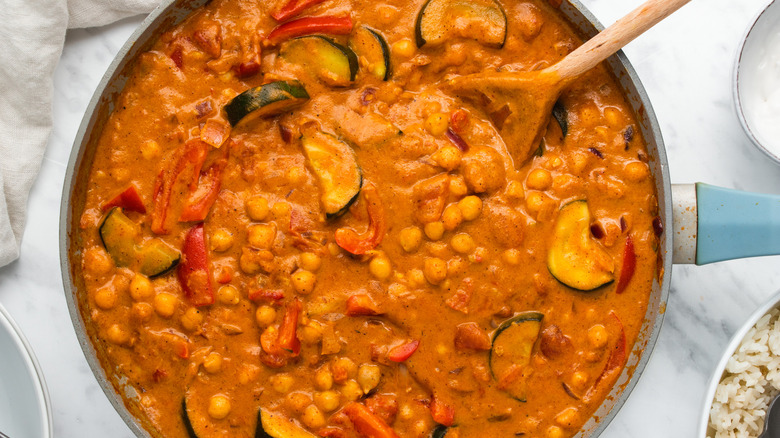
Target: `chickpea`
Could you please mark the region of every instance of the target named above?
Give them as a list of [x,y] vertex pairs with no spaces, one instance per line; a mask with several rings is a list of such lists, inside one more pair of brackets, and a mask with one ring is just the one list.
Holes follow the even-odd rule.
[[321,391],[326,391],[332,388],[333,384],[333,376],[328,366],[323,366],[318,369],[315,374],[315,381],[314,383],[316,388]]
[[519,265],[520,261],[520,257],[521,255],[519,250],[515,249],[506,249],[502,254],[502,258],[507,265],[515,266]]
[[273,376],[269,379],[271,383],[272,387],[276,392],[284,394],[290,391],[294,383],[294,378],[287,374],[278,374]]
[[416,50],[415,45],[411,40],[407,39],[402,39],[392,44],[392,52],[397,55],[403,58],[411,58],[414,54]]
[[342,394],[346,400],[353,401],[358,400],[363,394],[362,390],[359,385],[355,380],[349,380],[342,386],[341,391]]
[[285,223],[288,223],[291,211],[291,207],[289,203],[283,202],[278,202],[273,205],[272,209],[273,217]]
[[406,252],[412,252],[416,251],[419,247],[421,243],[422,239],[422,232],[419,227],[414,226],[410,226],[401,230],[399,234],[399,240],[402,247]]
[[462,154],[459,149],[458,149],[453,146],[446,146],[441,148],[431,156],[431,159],[439,166],[448,171],[451,171],[455,169],[460,165]]
[[309,252],[305,252],[300,255],[300,267],[308,271],[313,272],[317,271],[321,267],[322,261],[321,257],[315,253]]
[[272,306],[261,306],[256,310],[255,317],[257,323],[260,327],[264,328],[274,323],[276,319],[276,311]]
[[268,216],[269,212],[269,208],[268,201],[264,197],[256,196],[249,199],[246,203],[246,210],[249,217],[251,219],[254,221],[262,221]]
[[561,426],[570,428],[575,426],[579,421],[580,414],[576,407],[569,407],[560,412],[555,418],[556,423]]
[[320,324],[315,321],[311,321],[311,322],[299,328],[298,335],[301,341],[306,344],[316,344],[321,340],[322,336],[322,328]]
[[605,327],[600,324],[596,324],[589,328],[587,335],[590,345],[594,348],[603,348],[607,344],[608,340],[608,335]]
[[362,389],[364,394],[366,394],[378,386],[381,379],[381,371],[378,365],[365,363],[361,365],[358,370],[357,382],[358,382]]
[[250,226],[248,229],[247,239],[250,245],[259,249],[270,249],[273,245],[276,238],[277,228],[275,223],[268,224],[258,224]]
[[93,275],[103,275],[109,273],[114,267],[114,263],[109,254],[101,248],[97,247],[85,251],[83,261],[84,269]]
[[444,225],[441,221],[436,221],[425,224],[424,231],[427,237],[431,240],[437,240],[441,239],[443,235],[445,230]]
[[119,345],[124,345],[130,341],[130,333],[124,328],[118,324],[112,324],[108,329],[106,333],[106,337],[108,341],[114,344]]
[[445,133],[448,127],[448,118],[445,114],[441,113],[433,113],[426,119],[425,123],[425,127],[428,132],[435,136],[439,136]]
[[423,272],[426,279],[429,283],[436,285],[441,283],[446,278],[447,272],[447,264],[441,259],[431,257],[433,258],[426,258],[424,262],[424,267]]
[[517,181],[510,181],[506,188],[506,196],[510,198],[518,200],[524,198],[524,190],[521,183]]
[[329,242],[327,245],[328,252],[333,256],[335,257],[341,254],[342,251],[338,244],[334,242]]
[[463,233],[459,233],[452,237],[450,244],[453,250],[458,253],[463,254],[469,254],[475,249],[476,245],[473,239],[469,234]]
[[639,161],[635,161],[628,163],[625,167],[625,175],[628,180],[634,182],[639,182],[643,181],[648,178],[650,174],[649,169],[646,163]]
[[158,293],[154,299],[154,309],[156,313],[160,316],[164,318],[170,318],[175,312],[178,305],[178,299],[175,295],[168,293]]
[[329,412],[336,410],[339,406],[340,402],[340,394],[335,391],[325,391],[323,392],[318,392],[314,394],[314,402],[322,411]]
[[291,277],[293,285],[295,289],[299,294],[306,295],[310,294],[313,290],[315,286],[316,278],[315,274],[303,269],[298,269],[293,273]]
[[131,296],[134,300],[138,301],[145,300],[151,298],[154,293],[154,290],[151,281],[146,277],[141,274],[136,273],[130,283],[129,290]]
[[211,236],[209,240],[210,245],[212,250],[218,252],[223,252],[228,250],[232,246],[234,241],[234,237],[232,233],[228,230],[224,228],[220,228],[214,232]]
[[274,256],[270,251],[264,250],[256,250],[245,246],[239,259],[239,265],[242,272],[250,275],[259,273],[263,267],[263,262],[273,260]]
[[133,317],[140,321],[147,321],[151,316],[153,312],[153,308],[150,304],[146,303],[134,303],[132,306],[132,313]]
[[526,185],[529,189],[534,190],[546,190],[550,188],[552,184],[552,177],[549,171],[545,169],[541,168],[537,168],[530,172],[527,177],[526,181]]
[[140,147],[143,158],[147,160],[151,160],[160,156],[161,150],[158,142],[151,140],[146,140]]
[[546,430],[545,437],[548,438],[563,438],[564,436],[564,432],[560,427],[556,426],[551,426]]
[[203,323],[204,317],[203,313],[199,311],[196,307],[189,307],[184,313],[181,318],[181,324],[185,329],[190,331],[194,331],[199,328],[202,323]]
[[422,270],[418,269],[411,269],[407,274],[407,279],[411,287],[418,287],[423,285],[426,281]]
[[285,401],[288,407],[293,411],[301,415],[307,407],[312,404],[312,398],[308,393],[300,392],[295,392],[288,394]]
[[529,213],[535,216],[543,209],[547,199],[547,196],[540,192],[532,192],[527,195],[526,201],[526,207]]
[[218,373],[222,367],[223,358],[219,353],[215,352],[211,352],[205,357],[203,364],[204,369],[209,373],[212,374]]
[[217,420],[226,418],[229,415],[231,408],[230,400],[226,397],[222,395],[215,395],[210,398],[209,402],[208,411],[209,416]]
[[323,427],[326,423],[325,417],[317,406],[313,405],[309,405],[305,410],[301,419],[304,425],[311,429],[318,429]]
[[372,275],[376,278],[380,280],[385,280],[390,276],[392,272],[392,268],[389,260],[385,255],[380,255],[372,258],[369,264],[369,270]]
[[589,378],[587,373],[582,371],[577,371],[572,374],[571,383],[573,387],[580,389],[584,389],[588,383]]
[[621,121],[622,117],[620,110],[616,108],[612,107],[607,107],[604,111],[604,116],[607,122],[610,126],[614,128],[618,128],[622,127]]
[[219,288],[217,292],[217,301],[222,304],[227,305],[237,305],[240,301],[240,294],[238,290],[235,286],[230,285],[226,285]]
[[334,381],[340,384],[355,376],[357,369],[357,365],[349,358],[345,357],[341,357],[336,359],[330,364],[333,375]]
[[94,297],[95,303],[98,307],[104,310],[108,310],[114,308],[118,300],[118,295],[116,291],[112,285],[97,290]]
[[471,195],[472,196],[467,196],[459,201],[457,205],[461,212],[464,220],[469,221],[475,220],[481,214],[483,203],[481,199],[477,196]]
[[466,184],[465,179],[460,175],[454,175],[450,177],[450,183],[449,188],[450,194],[456,197],[460,197],[465,196],[468,192],[468,188]]
[[463,220],[463,216],[461,211],[459,207],[455,204],[449,204],[444,210],[442,214],[442,222],[445,230],[450,231],[454,230],[461,224]]

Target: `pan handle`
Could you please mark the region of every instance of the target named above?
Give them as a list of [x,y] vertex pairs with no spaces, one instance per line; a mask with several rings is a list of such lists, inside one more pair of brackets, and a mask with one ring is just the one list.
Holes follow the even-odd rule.
[[780,196],[743,192],[700,183],[695,184],[677,185],[672,186],[674,233],[674,246],[673,263],[702,265],[720,261],[740,258],[780,254]]

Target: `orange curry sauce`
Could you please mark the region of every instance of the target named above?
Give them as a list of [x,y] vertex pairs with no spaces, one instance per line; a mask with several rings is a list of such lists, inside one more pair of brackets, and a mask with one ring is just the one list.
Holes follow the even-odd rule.
[[[599,406],[621,372],[644,319],[656,267],[658,240],[652,228],[659,210],[645,147],[635,117],[615,81],[602,65],[578,80],[561,98],[565,125],[552,118],[540,149],[529,160],[511,159],[497,130],[496,114],[485,115],[480,102],[453,97],[441,85],[446,77],[500,68],[531,71],[554,63],[582,43],[558,12],[545,1],[500,0],[508,29],[503,47],[487,43],[482,21],[456,14],[495,13],[493,0],[433,0],[446,6],[444,40],[418,47],[414,29],[423,1],[324,0],[283,21],[309,17],[337,17],[331,26],[308,28],[345,47],[365,25],[387,41],[389,76],[383,81],[382,58],[359,54],[356,78],[341,83],[336,72],[323,72],[316,43],[304,62],[279,55],[293,33],[268,39],[283,5],[255,0],[214,0],[168,31],[134,61],[129,80],[102,131],[90,173],[85,209],[80,212],[81,270],[88,302],[87,323],[93,324],[108,373],[125,376],[157,437],[276,437],[567,437],[575,434]],[[587,200],[586,244],[602,255],[599,267],[615,280],[592,291],[578,291],[559,282],[548,265],[561,210],[575,201]],[[309,95],[299,105],[230,124],[223,108],[242,92],[274,81],[296,81]],[[326,216],[328,178],[347,178],[354,157],[363,187],[339,215]],[[306,136],[347,146],[355,152],[330,157],[315,164],[302,146]],[[542,315],[517,324],[499,346],[499,327],[518,315]],[[100,236],[109,214],[120,216],[120,236]],[[264,436],[257,428],[259,411],[269,414]]]

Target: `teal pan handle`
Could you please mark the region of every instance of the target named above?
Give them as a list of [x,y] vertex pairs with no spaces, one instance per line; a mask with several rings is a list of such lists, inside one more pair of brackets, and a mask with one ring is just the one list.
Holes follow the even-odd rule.
[[674,263],[693,263],[700,265],[721,261],[741,258],[780,254],[780,196],[743,192],[700,183],[688,185],[674,185],[672,190],[674,218]]

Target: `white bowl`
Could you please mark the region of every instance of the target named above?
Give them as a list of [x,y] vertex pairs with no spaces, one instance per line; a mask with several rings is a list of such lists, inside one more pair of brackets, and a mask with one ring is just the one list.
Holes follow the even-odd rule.
[[43,375],[32,351],[21,331],[4,308],[0,304],[0,431],[13,438],[51,438],[53,434],[49,397]]
[[[754,145],[776,163],[780,164],[780,110],[778,110],[778,122],[773,124],[776,128],[767,130],[761,128],[767,124],[758,123],[761,114],[759,101],[765,98],[766,87],[762,87],[759,65],[763,60],[767,59],[767,50],[774,40],[776,50],[780,45],[780,0],[773,0],[756,16],[747,30],[738,51],[733,77],[733,96],[737,115],[744,130]],[[772,141],[775,147],[768,147]]]
[[780,305],[780,290],[774,294],[752,314],[738,331],[732,337],[725,351],[712,376],[704,399],[703,410],[701,414],[697,436],[702,438],[707,436],[707,432],[709,424],[710,412],[717,387],[725,370],[728,361],[742,342],[748,332],[757,322],[762,317],[769,312],[770,309]]

